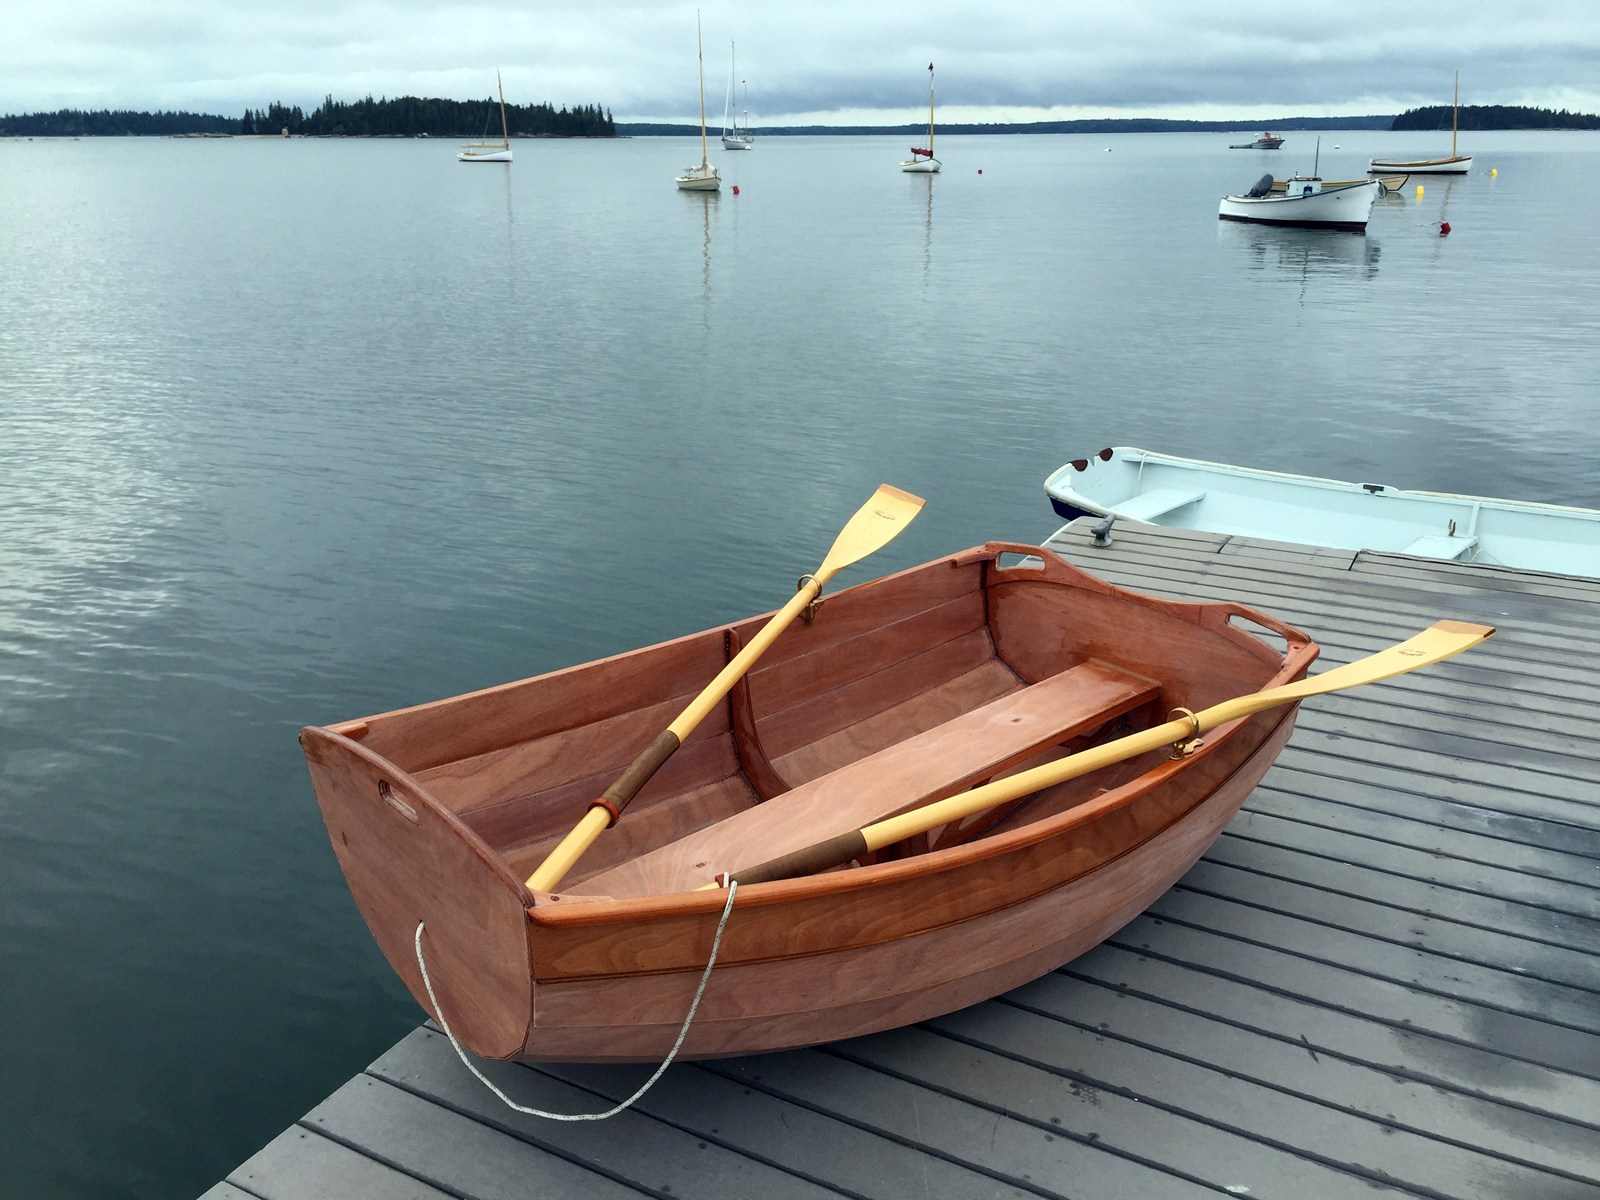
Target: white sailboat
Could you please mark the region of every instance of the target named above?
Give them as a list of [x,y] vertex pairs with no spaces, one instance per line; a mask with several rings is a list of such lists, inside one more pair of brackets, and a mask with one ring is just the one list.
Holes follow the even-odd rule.
[[680,190],[711,192],[720,192],[720,179],[717,169],[709,163],[706,147],[706,128],[704,94],[703,49],[700,26],[700,18],[697,10],[697,54],[699,58],[699,77],[702,147],[702,163],[697,167],[691,166],[686,168],[683,174],[676,178],[676,184]]
[[510,146],[503,93],[503,85],[497,70],[497,86],[499,90],[503,137],[502,143],[491,143],[483,142],[465,144],[458,156],[458,161],[467,162],[492,162],[511,163],[513,158]]
[[725,103],[724,125],[721,137],[724,150],[752,150],[754,141],[749,122],[747,84],[745,94],[744,122],[741,129],[738,114],[731,111],[736,75],[736,46],[730,41],[730,73],[727,96]]
[[1402,162],[1373,159],[1369,167],[1369,174],[1404,172],[1410,174],[1441,174],[1464,175],[1470,171],[1472,160],[1471,156],[1457,156],[1457,139],[1459,108],[1459,70],[1456,77],[1452,117],[1452,155],[1445,159]]
[[930,116],[927,148],[911,147],[913,159],[901,162],[901,171],[916,173],[938,173],[941,165],[933,154],[934,116],[934,91],[933,66],[931,62],[928,69],[930,74]]

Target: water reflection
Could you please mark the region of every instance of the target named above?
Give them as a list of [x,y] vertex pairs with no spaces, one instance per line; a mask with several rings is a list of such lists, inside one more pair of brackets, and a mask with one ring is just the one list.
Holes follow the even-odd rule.
[[926,286],[930,276],[931,262],[931,245],[934,174],[910,174],[912,189],[920,187],[925,189],[925,227],[924,250],[924,285]]
[[1377,273],[1382,243],[1368,236],[1351,236],[1335,231],[1275,227],[1234,222],[1218,222],[1219,241],[1236,249],[1248,257],[1252,269],[1288,278],[1305,279],[1316,275],[1374,278]]

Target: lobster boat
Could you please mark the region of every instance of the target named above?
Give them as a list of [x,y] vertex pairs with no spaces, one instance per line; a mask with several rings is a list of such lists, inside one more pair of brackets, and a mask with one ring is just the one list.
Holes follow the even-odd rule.
[[[1319,649],[1304,633],[1239,604],[1166,601],[1113,587],[1040,547],[993,542],[812,601],[719,700],[554,888],[529,887],[564,835],[626,767],[677,712],[768,628],[761,616],[514,683],[302,732],[301,741],[334,853],[374,937],[411,994],[464,1045],[483,1057],[545,1061],[650,1061],[669,1053],[701,988],[680,1056],[702,1058],[803,1047],[925,1020],[1010,990],[1083,954],[1139,914],[1202,856],[1281,751],[1295,723],[1295,702],[1206,727],[1207,735],[1174,743],[1164,727],[1180,714],[1303,678]],[[1164,743],[1034,791],[1029,773],[1140,733]],[[1022,794],[875,846],[859,833],[928,815],[1014,780]],[[847,848],[799,874],[746,870],[821,843]]]

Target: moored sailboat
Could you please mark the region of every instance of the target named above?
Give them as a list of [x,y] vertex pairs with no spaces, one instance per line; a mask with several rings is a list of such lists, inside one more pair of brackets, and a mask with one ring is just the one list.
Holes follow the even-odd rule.
[[1369,174],[1382,174],[1398,172],[1413,174],[1440,174],[1463,175],[1470,171],[1472,160],[1471,156],[1459,156],[1457,152],[1457,141],[1459,117],[1459,72],[1456,72],[1455,93],[1452,111],[1452,153],[1449,158],[1405,162],[1373,159],[1369,167]]
[[512,163],[513,157],[509,142],[509,137],[501,79],[497,70],[497,82],[502,120],[503,139],[501,143],[482,142],[465,144],[458,156],[458,161],[467,162],[493,162]]
[[744,118],[742,128],[739,119],[739,114],[732,111],[731,107],[734,97],[734,89],[736,77],[736,45],[730,41],[730,73],[727,96],[725,102],[724,124],[721,137],[723,148],[729,150],[752,150],[754,141],[749,122],[747,84],[746,83]]
[[697,55],[699,62],[699,89],[701,124],[702,162],[698,167],[692,166],[685,168],[684,173],[676,178],[677,187],[681,190],[708,192],[720,192],[720,178],[717,169],[709,163],[706,145],[706,127],[704,93],[703,48],[699,15],[697,11]]
[[934,94],[933,63],[928,68],[930,75],[930,109],[928,143],[926,148],[911,147],[913,159],[901,162],[901,171],[915,173],[938,173],[942,164],[933,155],[934,121]]

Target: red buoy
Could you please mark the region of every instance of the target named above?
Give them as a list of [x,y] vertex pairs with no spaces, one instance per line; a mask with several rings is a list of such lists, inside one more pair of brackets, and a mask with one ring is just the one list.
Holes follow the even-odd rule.
[[733,193],[735,196],[739,195],[739,187],[735,184],[732,189]]
[[1447,222],[1442,222],[1440,229],[1440,236],[1447,236],[1451,231],[1451,225]]
[[980,175],[984,173],[983,172],[981,168],[976,172]]

